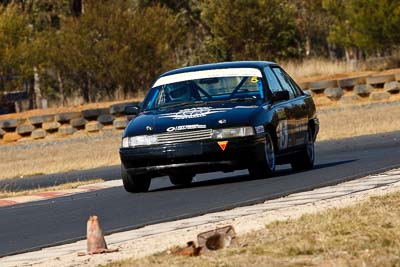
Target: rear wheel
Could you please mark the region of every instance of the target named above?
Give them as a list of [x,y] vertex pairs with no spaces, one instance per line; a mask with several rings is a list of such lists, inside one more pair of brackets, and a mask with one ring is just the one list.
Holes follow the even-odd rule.
[[193,174],[180,174],[176,175],[170,175],[169,177],[172,184],[177,185],[187,185],[191,184],[192,181],[194,176]]
[[123,182],[124,187],[127,192],[134,193],[143,192],[147,192],[150,186],[151,181],[151,177],[147,175],[130,175],[122,165],[121,167],[121,174]]
[[294,158],[291,162],[291,166],[293,170],[298,171],[300,171],[310,169],[314,166],[315,154],[314,143],[311,130],[309,127],[307,134],[307,140],[305,148],[302,149]]
[[275,150],[273,141],[270,134],[268,133],[267,133],[263,151],[263,155],[262,159],[254,163],[254,165],[249,168],[249,172],[252,177],[257,178],[264,177],[268,177],[272,175],[275,171],[276,162],[275,157]]

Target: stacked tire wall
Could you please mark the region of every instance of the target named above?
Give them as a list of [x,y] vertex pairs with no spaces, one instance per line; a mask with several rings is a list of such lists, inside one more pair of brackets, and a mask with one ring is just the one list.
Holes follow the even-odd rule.
[[122,131],[126,126],[130,118],[124,115],[125,106],[130,105],[137,105],[137,102],[111,105],[109,108],[102,108],[86,109],[81,111],[33,116],[25,118],[11,119],[0,120],[0,140],[7,143],[11,142],[54,138],[55,137],[66,137],[82,133],[115,132]]
[[400,89],[400,69],[398,74],[379,74],[367,76],[362,76],[332,80],[328,80],[312,82],[302,83],[299,84],[302,89],[307,91],[314,97],[315,101],[318,106],[328,105],[333,103],[346,104],[353,104],[368,101],[374,102],[375,101],[383,101],[393,99],[399,95]]

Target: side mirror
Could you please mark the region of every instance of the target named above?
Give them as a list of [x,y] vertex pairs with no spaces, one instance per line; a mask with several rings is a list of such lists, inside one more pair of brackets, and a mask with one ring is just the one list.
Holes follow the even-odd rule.
[[140,111],[139,107],[137,106],[126,106],[124,110],[124,113],[127,115],[138,115]]
[[290,96],[288,91],[278,91],[273,93],[273,102],[286,101],[290,99]]

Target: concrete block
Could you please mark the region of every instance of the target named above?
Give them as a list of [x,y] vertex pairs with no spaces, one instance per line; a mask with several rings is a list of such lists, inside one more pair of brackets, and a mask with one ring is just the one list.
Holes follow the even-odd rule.
[[15,128],[20,125],[24,123],[27,120],[25,119],[8,119],[4,120],[0,120],[0,128],[6,129],[11,128]]
[[48,114],[46,115],[32,116],[28,118],[28,121],[32,124],[41,124],[45,122],[50,122],[54,121],[55,117],[55,115],[53,114]]
[[367,84],[377,85],[379,84],[383,84],[390,81],[394,81],[395,79],[395,75],[393,74],[377,74],[379,75],[374,75],[368,76],[366,80]]
[[17,133],[21,135],[30,133],[35,130],[35,127],[33,125],[29,124],[25,124],[18,126],[16,129]]
[[106,114],[109,114],[109,108],[96,108],[94,109],[88,109],[84,110],[81,112],[83,117],[87,119],[96,119],[98,116]]
[[116,118],[113,122],[113,127],[116,129],[125,129],[128,123],[128,119],[124,117],[120,117],[122,118]]
[[53,121],[51,122],[45,122],[42,124],[42,128],[47,131],[54,131],[59,129],[57,128],[59,128],[61,124],[59,122]]
[[330,99],[336,100],[340,99],[343,95],[344,93],[342,88],[338,87],[333,87],[335,88],[328,88],[324,90],[324,94]]
[[5,132],[1,127],[0,130],[0,137],[2,137],[6,134],[6,130]]
[[357,77],[345,78],[338,80],[338,85],[343,88],[351,88],[357,85],[364,84],[366,83],[366,76],[361,76]]
[[64,136],[73,134],[76,130],[75,128],[68,124],[64,124],[59,127],[58,132],[60,135],[64,135]]
[[100,131],[103,127],[104,126],[100,123],[96,121],[94,121],[87,123],[85,126],[85,130],[88,132],[95,132]]
[[111,105],[109,109],[110,110],[110,114],[115,115],[123,115],[126,106],[137,106],[141,103],[139,102],[129,102],[127,103],[123,103]]
[[45,137],[47,134],[47,132],[43,129],[38,129],[34,130],[31,134],[31,138],[36,139],[40,139],[45,138]]
[[393,82],[386,82],[384,86],[384,90],[390,93],[399,93],[400,91],[400,82],[396,81],[391,81]]
[[15,132],[10,132],[12,133],[6,133],[3,137],[3,141],[6,142],[14,142],[22,138],[22,136]]
[[56,114],[55,116],[55,120],[58,122],[68,122],[73,119],[81,117],[81,112],[67,112],[65,113]]
[[389,94],[391,93],[385,92],[372,92],[370,96],[370,100],[374,101],[378,101],[385,100],[389,99],[391,95]]
[[363,84],[361,85],[357,85],[355,86],[353,91],[355,95],[357,95],[363,97],[369,96],[371,92],[373,92],[374,89],[375,88],[368,84]]
[[337,80],[325,80],[323,81],[309,82],[308,86],[310,87],[308,89],[312,91],[316,91],[321,90],[332,87],[333,88],[338,86]]
[[115,118],[115,116],[108,114],[102,114],[104,115],[100,115],[97,119],[98,122],[104,125],[111,124],[112,124]]
[[83,127],[84,127],[87,122],[87,120],[82,117],[78,118],[76,118],[71,120],[70,123],[71,126],[76,128]]

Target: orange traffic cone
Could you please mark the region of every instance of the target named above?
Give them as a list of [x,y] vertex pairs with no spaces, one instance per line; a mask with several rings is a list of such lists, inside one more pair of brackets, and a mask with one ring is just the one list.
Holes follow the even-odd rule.
[[104,237],[98,218],[96,215],[92,215],[94,216],[90,216],[87,222],[87,252],[90,254],[94,254],[107,250],[107,246]]

